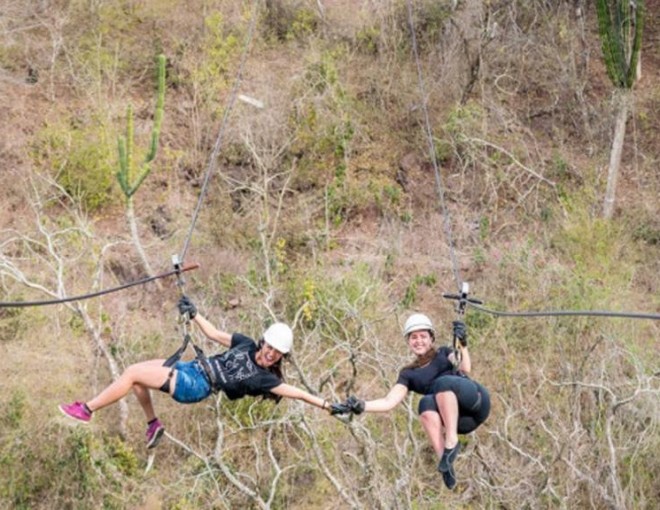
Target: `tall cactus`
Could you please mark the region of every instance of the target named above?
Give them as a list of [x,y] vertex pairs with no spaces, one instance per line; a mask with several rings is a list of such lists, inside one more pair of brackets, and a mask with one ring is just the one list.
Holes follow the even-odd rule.
[[116,175],[121,188],[127,199],[131,198],[151,171],[151,164],[157,153],[161,126],[164,113],[165,79],[165,67],[166,59],[164,55],[158,55],[158,86],[156,107],[149,150],[139,168],[139,172],[133,182],[134,163],[133,159],[134,137],[134,119],[132,105],[127,106],[127,123],[125,136],[120,136],[118,140],[119,170]]
[[[149,276],[154,274],[141,243],[134,211],[133,196],[151,171],[151,164],[155,158],[158,147],[161,126],[164,114],[165,78],[165,67],[166,59],[164,55],[158,55],[158,86],[156,106],[149,149],[137,171],[137,175],[134,175],[134,121],[133,110],[130,104],[127,109],[127,116],[126,135],[118,137],[118,149],[119,169],[116,176],[120,186],[126,198],[126,216],[134,245],[142,261],[144,269]],[[156,282],[157,288],[161,285]]]
[[597,10],[599,33],[601,39],[603,56],[608,75],[616,89],[616,97],[618,101],[618,108],[608,170],[607,186],[603,208],[603,216],[608,219],[613,216],[615,196],[628,115],[632,93],[632,89],[637,77],[637,69],[640,56],[644,18],[644,9],[643,0],[597,0]]
[[644,17],[643,0],[597,0],[597,9],[599,32],[601,40],[603,56],[608,75],[615,87],[623,89],[631,89],[636,79],[637,64],[641,48]]

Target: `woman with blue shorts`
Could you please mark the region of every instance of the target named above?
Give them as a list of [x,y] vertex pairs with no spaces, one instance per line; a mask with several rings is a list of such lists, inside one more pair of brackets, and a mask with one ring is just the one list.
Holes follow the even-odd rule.
[[86,424],[92,419],[93,413],[121,399],[133,390],[147,418],[146,446],[151,449],[158,444],[165,430],[154,411],[150,390],[157,389],[170,394],[175,401],[182,403],[194,403],[205,399],[214,392],[223,391],[231,401],[248,396],[262,396],[278,400],[283,397],[301,400],[320,408],[330,410],[327,401],[296,387],[284,383],[281,367],[283,357],[290,351],[293,341],[293,332],[285,323],[273,323],[264,333],[259,343],[239,333],[230,334],[217,329],[206,319],[198,313],[194,304],[184,295],[178,305],[180,312],[187,315],[208,338],[228,348],[224,353],[207,358],[199,357],[192,361],[178,362],[172,367],[164,366],[165,359],[154,359],[129,366],[120,377],[95,397],[85,402],[78,401],[71,404],[63,404],[58,407],[64,415]]
[[460,449],[458,435],[472,432],[487,419],[490,411],[490,400],[488,392],[483,386],[468,377],[471,367],[471,360],[467,345],[467,334],[464,322],[457,321],[453,322],[453,333],[459,342],[460,362],[455,368],[455,352],[449,345],[434,349],[435,330],[429,318],[422,314],[413,314],[406,321],[403,332],[411,351],[416,357],[413,362],[401,370],[396,383],[385,397],[365,402],[351,395],[344,403],[332,404],[330,413],[335,414],[389,411],[404,400],[409,391],[423,395],[419,403],[420,420],[439,459],[438,470],[442,473],[444,484],[452,490],[457,484],[453,463]]

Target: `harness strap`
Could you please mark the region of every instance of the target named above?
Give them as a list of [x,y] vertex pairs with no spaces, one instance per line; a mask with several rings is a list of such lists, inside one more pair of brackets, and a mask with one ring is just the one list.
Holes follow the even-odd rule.
[[[201,367],[210,385],[213,392],[218,392],[220,387],[218,378],[203,350],[192,341],[192,338],[187,328],[190,321],[190,318],[187,313],[180,317],[180,322],[184,332],[184,338],[182,344],[177,351],[173,354],[165,361],[164,366],[170,367],[176,364],[180,360],[189,343],[192,345],[196,355],[196,360]],[[180,259],[177,255],[173,255],[172,258],[177,278],[177,286],[179,286],[182,297],[184,292],[183,289],[185,283],[181,275],[182,268]]]
[[201,348],[192,343],[196,353],[196,360],[202,368],[211,387],[211,390],[216,394],[219,390],[219,382],[215,371],[212,367],[208,359],[204,354]]
[[182,344],[177,351],[170,356],[164,363],[163,366],[170,367],[174,366],[180,359],[183,353],[186,349],[188,345],[191,341],[191,337],[189,333],[186,333]]
[[215,372],[212,368],[203,350],[192,341],[190,333],[185,332],[184,339],[182,344],[177,351],[173,354],[164,362],[163,366],[172,367],[179,361],[189,344],[192,345],[196,355],[196,360],[202,368],[214,392],[218,392],[218,379]]

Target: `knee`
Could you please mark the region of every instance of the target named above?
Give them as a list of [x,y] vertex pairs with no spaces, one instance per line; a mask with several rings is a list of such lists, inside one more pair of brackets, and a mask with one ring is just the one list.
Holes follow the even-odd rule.
[[141,367],[139,363],[128,366],[124,371],[123,376],[131,380],[131,381],[135,381],[135,380],[137,376],[140,372],[141,371]]
[[437,413],[438,410],[434,395],[424,395],[419,402],[418,408],[418,412],[420,416],[425,413],[431,411]]
[[456,395],[451,391],[442,391],[435,394],[436,401],[438,402],[438,405],[442,405],[452,401],[456,400]]
[[436,411],[426,411],[421,414],[419,418],[423,428],[427,431],[442,430],[443,423],[440,414]]
[[431,424],[438,421],[439,420],[439,416],[437,412],[431,411],[425,411],[427,412],[423,412],[420,416],[420,420],[423,425]]

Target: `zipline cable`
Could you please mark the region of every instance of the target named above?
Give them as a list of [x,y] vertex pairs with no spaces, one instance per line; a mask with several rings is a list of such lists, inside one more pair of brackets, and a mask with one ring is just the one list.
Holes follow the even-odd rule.
[[183,272],[199,268],[199,264],[189,264],[177,269],[149,277],[134,281],[128,283],[120,286],[86,294],[59,299],[36,301],[4,302],[0,302],[0,308],[20,307],[41,306],[58,304],[88,299],[115,292],[134,286],[145,284],[155,280],[178,274],[178,272]]
[[224,112],[218,135],[216,139],[212,153],[209,160],[205,176],[198,200],[181,254],[179,256],[179,260],[184,261],[201,208],[206,194],[211,175],[215,168],[217,158],[219,154],[227,121],[235,103],[242,77],[243,70],[251,44],[256,23],[258,7],[261,0],[256,0],[253,7],[250,24],[247,33],[239,66],[232,88],[227,106]]
[[469,297],[467,286],[461,294],[443,294],[442,297],[444,298],[458,301],[458,307],[459,311],[469,305],[482,312],[497,316],[510,317],[540,317],[563,316],[583,316],[606,317],[616,317],[638,319],[643,319],[660,320],[660,314],[656,314],[636,312],[593,311],[591,310],[569,310],[535,311],[509,312],[490,309],[483,306],[483,301]]
[[608,317],[616,317],[636,319],[641,319],[660,320],[660,314],[656,314],[632,312],[595,311],[570,311],[566,310],[548,311],[511,312],[493,310],[473,303],[468,302],[469,305],[478,310],[495,316],[512,317],[538,317],[561,316],[585,316]]
[[457,289],[461,290],[463,281],[461,277],[458,263],[456,257],[452,231],[450,214],[446,204],[444,193],[444,187],[437,159],[427,104],[427,96],[418,51],[411,0],[407,0],[408,18],[412,41],[412,47],[417,70],[418,80],[422,103],[422,109],[424,114],[425,130],[428,142],[428,147],[434,170],[436,184],[436,188],[438,193],[443,217],[443,224],[445,235],[449,245],[452,268]]

